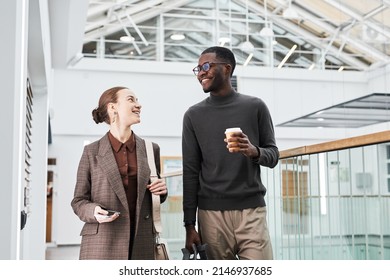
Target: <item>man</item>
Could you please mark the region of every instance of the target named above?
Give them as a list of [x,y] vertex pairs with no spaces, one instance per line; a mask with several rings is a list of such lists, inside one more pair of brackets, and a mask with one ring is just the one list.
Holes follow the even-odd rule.
[[[231,78],[236,64],[234,55],[229,49],[222,47],[212,47],[203,51],[198,61],[198,65],[193,70],[205,93],[210,93],[208,97],[188,109],[183,118],[182,146],[183,158],[183,199],[184,221],[186,232],[186,248],[192,252],[192,244],[208,243],[207,254],[209,259],[273,259],[272,248],[266,221],[265,193],[266,189],[260,179],[260,165],[272,168],[278,164],[279,152],[275,142],[273,123],[268,109],[264,102],[258,98],[237,93],[231,85]],[[225,128],[240,127],[243,132],[236,132],[228,139],[224,139]],[[198,233],[195,227],[198,218]]]

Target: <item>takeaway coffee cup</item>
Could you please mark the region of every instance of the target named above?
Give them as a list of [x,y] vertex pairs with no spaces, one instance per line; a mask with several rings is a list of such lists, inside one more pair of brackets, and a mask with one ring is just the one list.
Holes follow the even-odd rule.
[[[234,127],[236,128],[227,128],[225,131],[226,138],[228,142],[228,144],[231,144],[235,142],[233,141],[229,141],[230,135],[237,132],[242,132],[242,130],[238,127]],[[238,147],[233,147],[229,148],[229,151],[231,152],[241,149]]]

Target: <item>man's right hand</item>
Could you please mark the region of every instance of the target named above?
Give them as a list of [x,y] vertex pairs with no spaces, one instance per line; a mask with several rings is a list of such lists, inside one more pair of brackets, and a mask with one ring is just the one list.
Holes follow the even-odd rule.
[[197,231],[196,230],[194,225],[190,225],[186,226],[186,241],[185,246],[187,250],[189,250],[190,253],[194,253],[192,246],[192,244],[195,244],[197,246],[201,245],[201,242],[200,237]]

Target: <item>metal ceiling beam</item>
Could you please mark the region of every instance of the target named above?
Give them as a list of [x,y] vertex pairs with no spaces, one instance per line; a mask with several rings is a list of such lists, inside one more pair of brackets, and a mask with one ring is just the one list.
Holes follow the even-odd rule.
[[[202,38],[198,36],[195,40],[195,38],[191,38],[191,39],[196,41],[197,43],[202,45],[206,45],[210,44],[210,41],[204,38]],[[147,18],[141,19],[136,16],[133,17],[137,18],[137,22],[141,22],[160,14],[161,13],[152,13],[147,16]],[[99,32],[99,36],[104,36],[113,32],[114,28],[110,29],[106,29]],[[174,14],[175,16],[184,18],[182,19],[184,20],[188,20],[188,16]],[[242,30],[239,28],[234,28],[233,27],[232,32],[239,32]],[[258,61],[263,61],[264,59],[259,57],[258,55],[255,55],[255,59],[260,60]],[[224,21],[220,22],[226,26],[228,26],[228,22]],[[122,13],[122,15],[124,14],[124,17],[127,17],[127,13]],[[192,25],[193,24],[197,21],[192,21]],[[177,6],[183,6],[183,4],[179,5]],[[87,37],[88,39],[89,35],[89,33]],[[177,1],[175,1],[176,3],[177,5]],[[192,1],[188,1],[186,2],[190,2]],[[138,49],[137,52],[139,53]],[[117,14],[117,12],[114,13]],[[145,15],[145,13],[142,14]],[[198,27],[201,28],[201,26]],[[175,8],[177,7],[172,7]]]
[[95,7],[91,7],[91,4],[95,4],[93,1],[90,1],[88,10],[87,14],[87,18],[94,17],[106,12],[107,11],[112,8],[123,3],[128,2],[128,0],[123,0],[119,2],[114,2],[103,3],[98,1],[97,0],[96,5]]
[[[390,38],[390,32],[386,30],[381,26],[380,26],[376,23],[374,23],[370,17],[374,16],[369,14],[368,15],[362,16],[347,7],[339,2],[338,2],[334,0],[323,0],[323,1],[336,8],[360,22],[379,33],[387,37],[388,38]],[[371,12],[377,12],[375,10]],[[379,7],[382,8],[383,6]]]
[[[101,20],[97,21],[92,22],[94,23],[87,24],[85,29],[85,33],[88,33],[92,31],[100,28],[107,25],[114,24],[115,24],[116,17],[108,17],[104,14],[107,13],[108,15],[110,10],[117,6],[118,11],[116,11],[121,14],[121,18],[125,16],[124,15],[123,11],[120,13],[120,10],[122,10],[122,6],[115,3],[115,4],[110,6],[105,10],[101,11],[102,17],[101,15]],[[164,1],[160,0],[149,0],[147,1],[143,1],[143,4],[130,7],[129,7],[125,9],[126,13],[130,14],[134,14],[139,13],[147,9],[152,6],[159,5]],[[95,37],[99,39],[100,36]],[[88,20],[89,16],[87,19],[87,23],[89,21]],[[123,3],[125,2],[120,2]]]
[[[369,54],[376,60],[385,61],[389,60],[388,56],[382,52],[381,52],[367,44],[359,40],[351,38],[344,33],[340,31],[339,37],[341,41],[349,43],[353,47],[361,51],[362,54]],[[327,23],[320,21],[314,16],[300,9],[299,13],[303,15],[303,18],[310,20],[321,28],[326,32],[332,34],[337,31],[334,27]],[[332,0],[323,0],[326,2],[335,2],[335,4],[340,4]],[[344,7],[342,11],[347,12],[348,9]],[[357,21],[360,18],[356,18]],[[294,2],[299,2],[298,0]],[[357,16],[356,13],[353,13]]]
[[390,0],[382,0],[382,3],[386,5],[386,6],[390,8]]
[[[142,1],[143,4],[141,8],[137,5],[138,12],[135,12],[134,7],[126,9],[126,12],[121,12],[119,14],[121,18],[126,17],[126,13],[130,14],[132,16],[133,20],[136,24],[140,23],[152,18],[159,16],[160,14],[187,4],[193,0],[176,0],[164,1],[160,0],[158,1]],[[122,27],[116,24],[112,24],[114,25],[107,27],[103,29],[96,30],[88,33],[85,38],[85,42],[93,41],[102,36],[104,37],[111,34],[119,31]],[[156,6],[155,5],[151,6],[151,2],[157,2],[161,4]]]
[[[124,31],[127,37],[132,38],[132,36],[128,30],[127,29],[127,28],[123,23],[119,16],[115,13],[115,15],[118,21],[122,27],[122,28]],[[134,39],[134,37],[131,43],[136,50],[139,55],[142,55],[142,51],[139,48]]]
[[[298,37],[301,37],[314,46],[321,49],[327,49],[329,53],[341,60],[346,64],[360,69],[367,70],[368,66],[363,62],[352,55],[341,52],[342,48],[347,44],[361,52],[361,57],[368,53],[376,60],[388,61],[388,56],[367,44],[359,40],[350,38],[346,32],[354,25],[348,25],[341,28],[342,32],[336,37],[342,41],[342,47],[338,48],[329,44],[329,38],[325,41],[309,32],[300,28],[289,20],[280,17],[275,11],[275,14],[268,12],[267,16],[272,19],[272,22]],[[132,19],[137,23],[143,22],[158,16],[162,13],[166,13],[173,9],[182,7],[193,1],[189,0],[174,1],[151,0],[147,1],[135,1],[138,5],[130,6],[126,6],[126,12],[121,12],[119,17],[124,19],[129,13]],[[108,9],[115,7],[118,3],[103,6],[107,10],[95,8],[89,15],[97,16],[100,12],[102,20],[96,23],[87,25],[86,30],[90,31],[85,38],[85,42],[92,41],[119,31],[123,28],[115,23],[116,19],[108,18],[105,13]],[[361,22],[381,34],[390,37],[388,30],[381,29],[370,17],[386,8],[382,6],[363,16],[362,16],[333,0],[323,0],[336,8],[340,8],[345,13],[355,19],[355,22]],[[330,24],[323,21],[302,9],[297,8],[305,20],[309,21],[316,25],[325,32],[331,34],[335,34],[336,29]],[[260,14],[264,17],[264,7],[254,1],[249,1],[249,6],[253,13]],[[274,0],[277,6],[277,11],[281,11],[281,7],[288,7],[288,2],[280,0]],[[232,2],[245,8],[246,0],[232,0]],[[390,0],[382,0],[385,5],[389,6]],[[229,26],[229,21],[221,21],[224,25]],[[131,2],[129,1],[121,1],[120,4]],[[292,1],[299,4],[299,0]],[[156,31],[161,27],[156,26]],[[201,44],[204,39],[198,42]],[[211,42],[206,40],[206,44]],[[199,39],[191,38],[198,41]],[[318,13],[316,10],[312,12]],[[258,60],[262,60],[259,56]]]
[[[329,47],[324,43],[320,41],[318,37],[283,18],[277,17],[271,17],[271,21],[282,27],[282,28],[291,33],[301,37],[308,42],[314,46],[320,49],[324,49],[328,48],[328,52],[332,54],[336,57],[343,61],[348,65],[351,65],[359,69],[366,70],[368,69],[368,65],[353,57],[344,53],[339,54],[339,50],[333,46],[329,46]],[[335,32],[334,28],[332,28],[328,25],[325,25],[313,16],[312,16],[300,8],[299,13],[303,15],[304,18],[311,18],[308,20],[314,21],[324,27],[330,33]],[[257,13],[263,14],[263,8],[260,4],[251,2],[249,5],[250,8]],[[279,0],[277,0],[278,3],[283,3]],[[235,0],[235,2],[241,1],[243,0]]]
[[387,6],[383,4],[384,5],[382,5],[368,13],[369,14],[364,15],[364,17],[362,17],[366,20],[374,16],[387,9],[388,8]]

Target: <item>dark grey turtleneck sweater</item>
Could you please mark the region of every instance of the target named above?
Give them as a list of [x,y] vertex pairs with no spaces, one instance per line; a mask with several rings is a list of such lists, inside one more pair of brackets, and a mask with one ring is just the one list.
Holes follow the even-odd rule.
[[[264,102],[258,98],[237,93],[233,93],[225,97],[210,96],[199,103],[189,108],[183,118],[182,144],[183,162],[183,199],[184,221],[195,221],[197,208],[208,210],[237,210],[265,206],[264,196],[267,190],[261,181],[259,164],[272,168],[278,163],[279,153],[275,141],[273,123],[268,109]],[[229,153],[224,140],[225,129],[230,127],[240,127],[247,136],[252,144],[260,148],[260,158],[253,160],[240,153]]]

